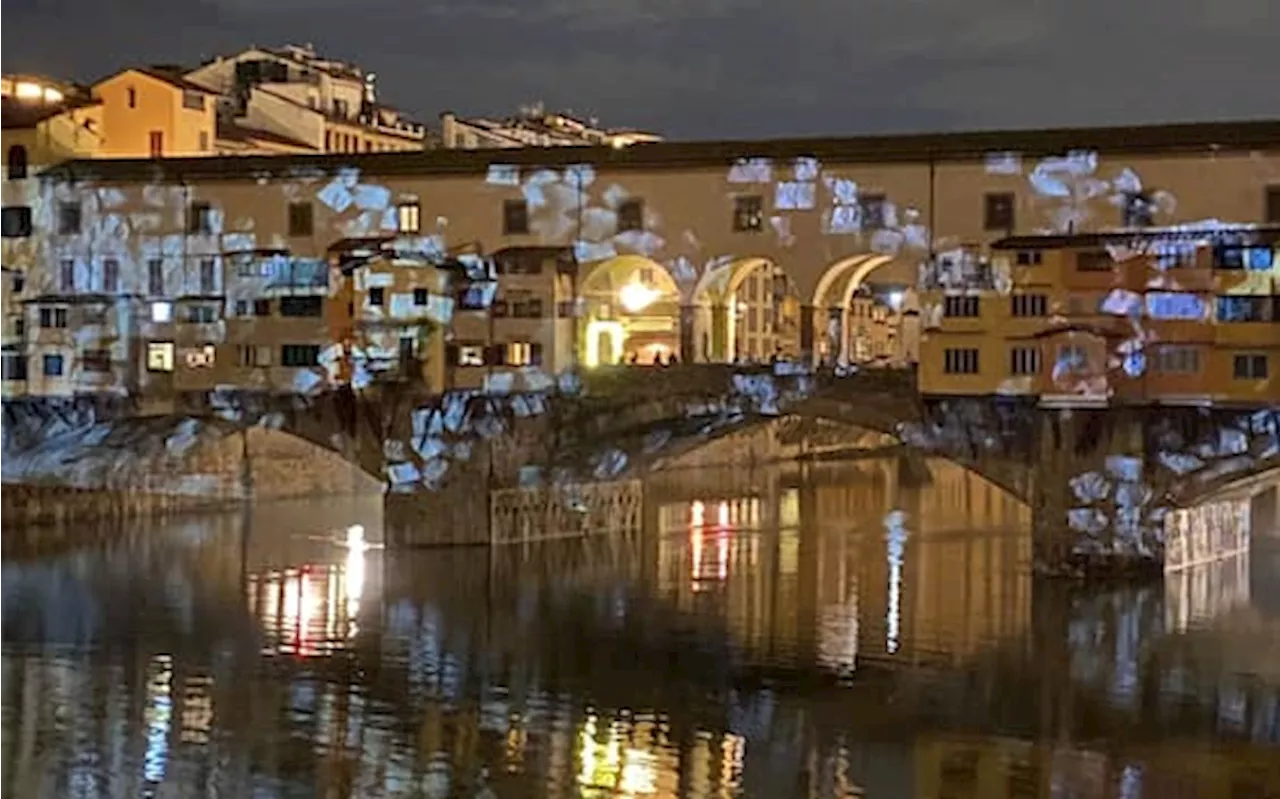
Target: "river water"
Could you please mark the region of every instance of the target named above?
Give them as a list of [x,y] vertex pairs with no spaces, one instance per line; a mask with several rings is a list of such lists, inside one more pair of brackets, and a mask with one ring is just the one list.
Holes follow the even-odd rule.
[[1126,589],[1078,591],[1030,578],[1030,511],[972,474],[940,463],[926,488],[903,487],[891,461],[855,464],[680,473],[645,485],[641,528],[528,546],[388,552],[378,546],[386,521],[379,498],[278,503],[241,513],[131,526],[121,531],[78,530],[68,543],[42,533],[35,548],[7,539],[3,569],[3,793],[13,797],[947,797],[1280,797],[1280,553],[1256,540],[1252,553]]

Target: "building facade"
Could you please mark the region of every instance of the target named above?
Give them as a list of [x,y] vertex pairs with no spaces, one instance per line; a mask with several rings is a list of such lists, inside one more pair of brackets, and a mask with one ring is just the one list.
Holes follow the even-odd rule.
[[[903,293],[902,307],[929,316],[917,290],[931,291],[932,267],[984,252],[1011,234],[1083,233],[1218,220],[1235,224],[1275,222],[1280,210],[1280,122],[739,143],[654,144],[624,149],[575,147],[235,159],[89,160],[65,164],[47,175],[31,205],[33,217],[48,222],[24,238],[37,266],[26,282],[32,297],[90,293],[155,302],[228,302],[219,278],[240,253],[265,251],[295,261],[326,260],[335,242],[376,236],[409,251],[443,253],[464,245],[489,254],[520,247],[572,252],[575,268],[527,296],[503,301],[509,314],[483,323],[512,325],[510,344],[532,344],[516,326],[575,330],[559,313],[570,299],[581,331],[544,340],[543,369],[600,361],[604,346],[618,359],[659,338],[683,361],[734,359],[735,298],[757,273],[756,298],[774,282],[773,306],[784,281],[790,309],[775,321],[798,357],[815,360],[855,349],[854,299],[865,285]],[[619,312],[649,320],[632,344],[617,339],[618,322]],[[495,346],[504,339],[467,327],[455,317],[453,339]],[[474,343],[453,350],[451,367],[474,369]],[[488,350],[484,367],[511,367],[527,358]],[[494,300],[527,277],[501,273]],[[745,338],[756,353],[784,345]],[[50,300],[30,306],[29,320]],[[602,297],[599,275],[611,275]],[[336,291],[333,280],[316,293]]]
[[600,146],[622,148],[636,144],[655,143],[664,139],[657,134],[631,129],[602,128],[595,120],[583,120],[564,113],[547,112],[541,104],[521,109],[518,114],[504,119],[476,118],[463,118],[451,112],[441,114],[441,143],[444,148],[467,149],[573,146]]
[[919,370],[922,391],[941,394],[1029,396],[1052,402],[1280,403],[1280,286],[1280,225],[1269,226],[1150,228],[1112,233],[1013,237],[994,244],[991,258],[937,264],[923,293],[924,355]]
[[150,67],[126,69],[95,84],[92,89],[94,97],[102,103],[104,135],[99,155],[105,157],[136,158],[140,157],[161,158],[207,156],[215,153],[217,110],[217,94],[204,87],[186,80],[178,69]]
[[184,74],[184,79],[218,95],[220,117],[228,127],[286,141],[314,153],[348,153],[422,150],[428,143],[426,127],[377,100],[375,76],[354,65],[320,56],[313,47],[291,45],[278,48],[250,48],[234,55],[218,57]]

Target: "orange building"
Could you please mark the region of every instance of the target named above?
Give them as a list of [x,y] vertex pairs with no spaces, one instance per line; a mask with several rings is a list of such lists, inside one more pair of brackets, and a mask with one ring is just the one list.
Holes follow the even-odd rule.
[[919,382],[927,394],[1033,396],[1044,402],[1075,404],[1135,403],[1280,402],[1280,249],[1280,226],[1251,226],[1231,228],[1161,228],[1080,235],[1011,237],[992,244],[990,259],[960,252],[931,263],[922,292],[923,337]]
[[215,151],[217,93],[186,80],[177,68],[146,67],[126,69],[95,84],[92,96],[102,102],[105,136],[99,154],[108,157],[146,157],[155,158],[212,155]]

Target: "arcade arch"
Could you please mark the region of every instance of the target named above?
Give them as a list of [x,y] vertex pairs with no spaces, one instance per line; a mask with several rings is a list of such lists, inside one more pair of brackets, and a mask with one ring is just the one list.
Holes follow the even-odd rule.
[[765,361],[777,355],[792,356],[798,352],[798,338],[801,304],[795,284],[782,268],[770,259],[753,256],[726,260],[707,268],[694,287],[685,322],[690,331],[685,340],[685,348],[696,361],[727,362],[741,359]]
[[628,362],[649,364],[680,353],[681,290],[670,272],[656,261],[637,255],[622,255],[594,264],[578,288],[583,305],[581,311],[580,362],[589,367]]
[[[868,279],[873,273],[891,266],[905,266],[893,255],[867,253],[843,259],[827,268],[819,279],[813,295],[814,329],[814,356],[819,359],[834,358],[842,362],[858,362],[872,360],[906,361],[914,359],[914,345],[907,340],[913,337],[908,327],[914,326],[918,303],[913,286],[915,280],[907,280],[890,292],[877,296],[868,291]],[[864,296],[868,302],[855,302]]]

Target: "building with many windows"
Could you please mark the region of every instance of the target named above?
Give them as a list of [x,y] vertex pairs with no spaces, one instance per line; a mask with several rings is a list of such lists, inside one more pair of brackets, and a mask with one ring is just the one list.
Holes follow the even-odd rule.
[[[1037,299],[1009,299],[1009,281],[1031,294],[1036,280],[1115,281],[1122,272],[1049,266],[1083,256],[1079,236],[1106,237],[1127,222],[1125,238],[1194,224],[1206,235],[1280,220],[1280,122],[751,142],[659,143],[633,147],[569,147],[292,156],[270,158],[90,159],[63,164],[44,175],[38,196],[5,208],[6,220],[30,214],[32,228],[6,228],[6,246],[22,247],[36,268],[25,276],[28,331],[48,308],[50,326],[83,295],[120,309],[145,302],[147,323],[129,326],[142,340],[130,347],[111,345],[112,358],[129,361],[116,391],[147,383],[149,353],[177,369],[202,369],[204,347],[231,345],[229,316],[267,301],[270,313],[314,326],[286,334],[256,321],[244,329],[263,346],[334,344],[332,321],[312,316],[312,300],[291,299],[287,316],[279,307],[286,295],[331,297],[341,284],[330,275],[314,285],[259,283],[240,276],[239,260],[260,253],[291,270],[333,268],[335,245],[376,238],[396,252],[554,253],[534,276],[525,262],[499,267],[494,278],[468,277],[467,296],[494,299],[493,314],[459,305],[448,335],[447,373],[482,385],[484,373],[536,366],[548,371],[665,350],[685,361],[725,361],[774,349],[811,361],[857,357],[866,286],[874,297],[900,297],[905,326],[917,306],[925,332],[922,378],[942,392],[997,393],[1006,378],[1032,392],[1031,375],[995,374],[989,343],[938,346],[945,334],[984,342],[999,334],[986,305],[1009,302],[999,313],[1038,330],[1042,308]],[[736,300],[754,280],[758,323],[770,321],[776,342],[738,328]],[[1064,312],[1084,282],[1045,287],[1062,305],[1044,305],[1045,318]],[[1007,249],[1009,237],[1057,235],[1019,252]],[[73,343],[94,364],[104,346],[76,339]],[[176,375],[177,387],[215,385],[219,380]],[[279,351],[279,361],[310,361],[312,352]],[[951,291],[954,275],[987,282]],[[44,352],[28,351],[28,364],[43,363]],[[272,386],[294,385],[282,372]],[[1258,392],[1275,384],[1251,378]],[[325,369],[324,385],[340,379]]]
[[990,258],[960,259],[935,265],[923,294],[924,338],[919,381],[923,392],[941,394],[1032,396],[1044,402],[1280,402],[1280,246],[1280,226],[1153,228],[1107,233],[1013,237],[994,243]]
[[441,142],[443,147],[455,149],[468,149],[573,146],[604,146],[620,148],[638,144],[661,142],[663,138],[657,134],[631,129],[603,128],[594,120],[583,120],[566,113],[549,112],[540,104],[523,108],[514,116],[502,119],[460,117],[452,112],[441,113]]
[[259,146],[271,152],[270,147],[291,144],[301,151],[317,153],[348,153],[422,150],[428,143],[426,127],[377,99],[376,76],[348,63],[321,56],[312,46],[289,45],[277,48],[250,48],[231,56],[220,56],[184,73],[184,79],[218,95],[219,117],[226,130],[226,152],[235,152],[233,142],[247,137],[261,139]]

